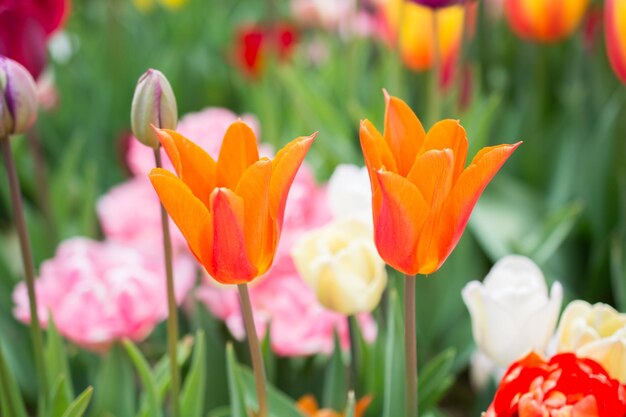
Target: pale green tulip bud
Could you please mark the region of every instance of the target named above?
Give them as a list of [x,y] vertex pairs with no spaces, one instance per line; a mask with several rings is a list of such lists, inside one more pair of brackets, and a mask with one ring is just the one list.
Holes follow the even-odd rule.
[[177,122],[177,106],[175,97],[170,84],[166,77],[158,70],[150,69],[142,75],[137,84],[132,103],[131,114],[131,125],[134,136],[145,145],[156,149],[159,145],[159,141],[152,127],[167,129],[175,129]]
[[30,74],[22,65],[15,61],[0,55],[0,139],[5,138],[11,135],[25,133],[35,123],[37,116],[37,94],[35,82]]

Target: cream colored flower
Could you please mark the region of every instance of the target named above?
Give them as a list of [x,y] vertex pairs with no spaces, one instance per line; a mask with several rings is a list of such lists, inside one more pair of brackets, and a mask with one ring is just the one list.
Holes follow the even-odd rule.
[[578,356],[592,359],[600,363],[612,377],[618,379],[622,383],[626,383],[626,315],[618,312],[610,306],[602,303],[592,305],[582,300],[575,300],[568,305],[562,315],[557,334],[557,348],[558,352],[569,351],[575,352]]
[[554,283],[549,296],[544,276],[536,264],[528,258],[521,256],[506,256],[496,263],[482,283],[475,281],[468,283],[462,291],[463,299],[469,310],[472,321],[472,330],[475,341],[481,351],[499,366],[506,367],[525,353],[531,350],[544,352],[554,332],[562,300],[562,288],[559,282]]
[[371,228],[359,220],[352,219],[334,222],[305,234],[292,250],[292,257],[301,276],[314,290],[320,303],[327,308],[348,315],[372,311],[378,304],[387,282],[385,264],[379,256],[373,241]]

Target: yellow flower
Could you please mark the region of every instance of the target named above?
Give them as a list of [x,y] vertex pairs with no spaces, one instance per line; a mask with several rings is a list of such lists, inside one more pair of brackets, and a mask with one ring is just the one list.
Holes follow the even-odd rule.
[[592,359],[600,363],[612,377],[618,379],[622,383],[626,383],[626,314],[621,314],[608,305],[600,303],[593,305],[581,300],[575,300],[568,305],[563,313],[557,334],[558,352],[569,351],[575,352],[578,356]]
[[[140,12],[145,13],[149,12],[153,10],[157,1],[157,0],[133,0],[132,1],[134,5]],[[175,10],[179,8],[189,0],[158,0],[158,3],[162,4],[164,6],[170,10]]]
[[387,282],[385,264],[378,254],[373,239],[373,231],[363,222],[355,219],[333,222],[324,227],[309,232],[297,243],[292,252],[293,259],[301,276],[314,290],[320,303],[328,309],[347,315],[372,311],[378,304]]

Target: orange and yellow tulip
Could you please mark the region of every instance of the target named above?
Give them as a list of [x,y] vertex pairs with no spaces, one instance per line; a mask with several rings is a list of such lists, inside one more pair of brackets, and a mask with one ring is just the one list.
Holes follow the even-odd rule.
[[380,255],[388,264],[407,275],[428,274],[437,271],[457,244],[465,228],[472,210],[485,187],[520,143],[483,148],[475,157],[469,166],[465,168],[468,145],[465,129],[455,120],[444,120],[437,123],[426,133],[417,117],[404,101],[385,93],[386,109],[383,135],[367,120],[362,120],[360,128],[360,142],[369,172],[372,190],[374,233],[375,242]]
[[[305,395],[298,400],[297,405],[298,409],[303,412],[306,417],[344,417],[344,414],[330,409],[320,409],[315,397],[311,395]],[[356,402],[354,417],[362,417],[365,411],[372,401],[372,396],[367,395]]]
[[[435,47],[437,42],[437,50],[440,55],[440,81],[443,86],[449,85],[453,78],[460,51],[464,29],[466,7],[459,5],[440,8],[435,10],[429,7],[402,0],[388,0],[383,10],[386,22],[393,39],[399,38],[399,44],[401,56],[404,63],[409,69],[416,71],[423,71],[431,69],[434,65],[435,59]],[[433,13],[437,14],[438,33],[435,40]],[[467,10],[471,13],[475,12],[476,5],[472,3],[467,6]]]
[[621,81],[626,84],[626,0],[607,0],[605,4],[605,36],[610,63],[616,74]]
[[231,125],[225,135],[217,161],[187,138],[174,131],[157,129],[157,135],[172,162],[178,176],[166,170],[158,168],[152,170],[149,177],[163,205],[186,239],[192,253],[214,279],[222,284],[243,284],[266,272],[272,264],[281,231],[287,196],[293,180],[315,136],[300,137],[292,141],[279,151],[273,160],[266,158],[259,159],[257,141],[253,132],[245,123],[240,121]]
[[560,40],[570,35],[580,24],[585,14],[589,0],[505,0],[505,13],[508,21],[513,30],[522,38],[542,42],[551,42]]

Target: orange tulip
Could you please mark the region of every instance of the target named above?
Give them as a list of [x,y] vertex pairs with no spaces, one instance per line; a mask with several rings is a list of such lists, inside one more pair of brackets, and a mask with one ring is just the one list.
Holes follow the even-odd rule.
[[605,17],[606,23],[605,30],[605,34],[607,46],[607,50],[611,64],[615,72],[622,82],[626,84],[626,0],[607,0],[605,4]]
[[[297,405],[298,409],[303,412],[306,417],[343,417],[345,414],[329,409],[320,409],[316,400],[312,395],[305,395],[298,400]],[[373,399],[369,395],[359,399],[355,405],[355,417],[361,417]]]
[[483,190],[499,169],[521,142],[513,145],[501,145],[482,149],[468,167],[464,169],[468,145],[465,131],[456,120],[441,120],[426,133],[417,117],[404,101],[390,96],[385,92],[386,108],[383,136],[367,119],[361,122],[360,139],[365,161],[369,171],[373,197],[374,238],[380,255],[388,264],[407,275],[430,274],[439,269],[456,245],[464,230],[472,210]]
[[241,284],[249,282],[266,271],[271,266],[280,236],[286,200],[292,182],[315,136],[297,138],[280,150],[274,159],[259,158],[256,138],[252,130],[244,123],[240,121],[231,125],[225,134],[218,160],[214,161],[207,153],[191,141],[174,131],[156,129],[157,135],[172,162],[178,176],[164,169],[153,169],[149,175],[151,181],[163,205],[186,239],[191,251],[212,277],[222,284]]
[[[448,86],[452,81],[461,46],[464,28],[465,12],[466,8],[460,5],[441,8],[436,10],[404,0],[389,0],[386,4],[383,13],[393,39],[400,35],[399,44],[402,58],[406,66],[415,71],[423,71],[431,69],[434,65],[435,51],[435,36],[433,26],[433,13],[437,14],[438,25],[437,38],[441,69],[440,81],[443,86]],[[472,3],[466,7],[473,16],[476,10],[476,4]]]
[[548,42],[560,40],[568,36],[579,26],[587,8],[589,0],[505,0],[505,11],[507,19],[513,30],[522,38],[543,42]]

